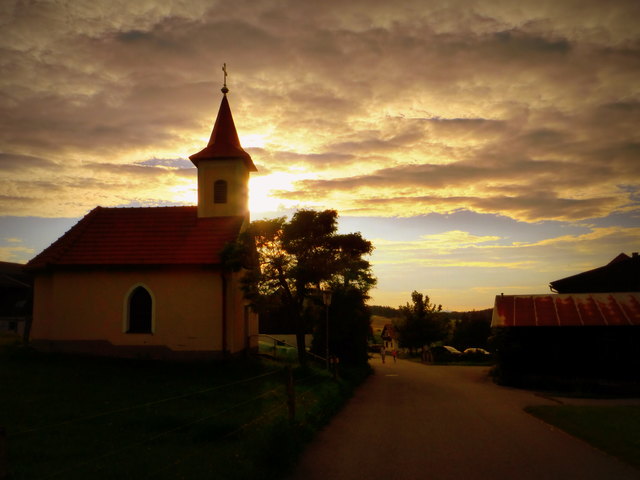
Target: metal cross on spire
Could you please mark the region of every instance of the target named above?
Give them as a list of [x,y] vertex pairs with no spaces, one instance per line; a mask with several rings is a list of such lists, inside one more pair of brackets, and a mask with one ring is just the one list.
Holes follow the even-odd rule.
[[224,77],[223,88],[221,89],[222,93],[226,95],[229,91],[229,90],[226,83],[227,77],[226,63],[224,63],[222,67],[222,71],[224,72]]

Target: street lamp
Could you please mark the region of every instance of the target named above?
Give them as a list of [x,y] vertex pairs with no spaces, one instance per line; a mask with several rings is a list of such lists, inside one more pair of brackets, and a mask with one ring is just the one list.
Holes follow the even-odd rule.
[[322,292],[322,299],[325,306],[325,319],[326,323],[325,340],[325,347],[326,367],[329,371],[329,306],[331,303],[332,292],[328,289],[324,289]]

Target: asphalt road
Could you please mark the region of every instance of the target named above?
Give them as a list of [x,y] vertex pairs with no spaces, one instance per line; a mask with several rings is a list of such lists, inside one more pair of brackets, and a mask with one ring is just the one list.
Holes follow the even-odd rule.
[[487,378],[487,368],[478,367],[428,366],[400,360],[395,364],[388,358],[384,366],[378,358],[373,360],[376,372],[357,392],[347,405],[317,437],[304,454],[290,480],[338,480],[342,479],[375,480],[451,479],[584,480],[613,480],[640,479],[639,471],[611,457],[525,413],[522,408],[528,405],[555,404],[553,400],[525,391],[497,386]]

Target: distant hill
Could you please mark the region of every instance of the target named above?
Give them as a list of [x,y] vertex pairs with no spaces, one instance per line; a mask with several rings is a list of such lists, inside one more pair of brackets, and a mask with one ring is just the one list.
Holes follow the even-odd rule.
[[392,323],[392,319],[388,318],[389,317],[384,317],[377,315],[372,315],[371,320],[371,326],[374,332],[379,331],[377,330],[382,331],[384,325],[389,324],[387,323]]
[[446,318],[467,321],[484,321],[490,323],[492,318],[493,308],[487,308],[489,309],[467,311],[463,312],[454,311],[446,312],[445,313]]
[[[458,311],[454,311],[442,310],[448,318],[464,317],[479,318],[491,318],[493,308],[486,308],[488,309],[466,311],[462,312]],[[388,306],[370,305],[369,308],[371,312],[372,316],[378,316],[390,319],[402,317],[401,316],[399,308],[396,308]]]
[[383,328],[386,324],[392,323],[393,320],[401,317],[399,309],[391,307],[385,306],[369,306],[371,313],[371,326],[374,334],[380,334]]
[[400,317],[400,313],[398,308],[395,308],[387,306],[382,306],[372,305],[374,306],[369,306],[372,316],[377,316],[384,317],[390,319],[396,318]]

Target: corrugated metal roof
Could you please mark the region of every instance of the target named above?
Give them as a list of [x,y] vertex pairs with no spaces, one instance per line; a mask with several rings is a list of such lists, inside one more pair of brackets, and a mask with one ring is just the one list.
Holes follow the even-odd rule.
[[542,295],[500,295],[496,297],[491,326],[496,327],[562,326],[619,326],[640,325],[640,292],[627,292],[625,293],[593,293]]

